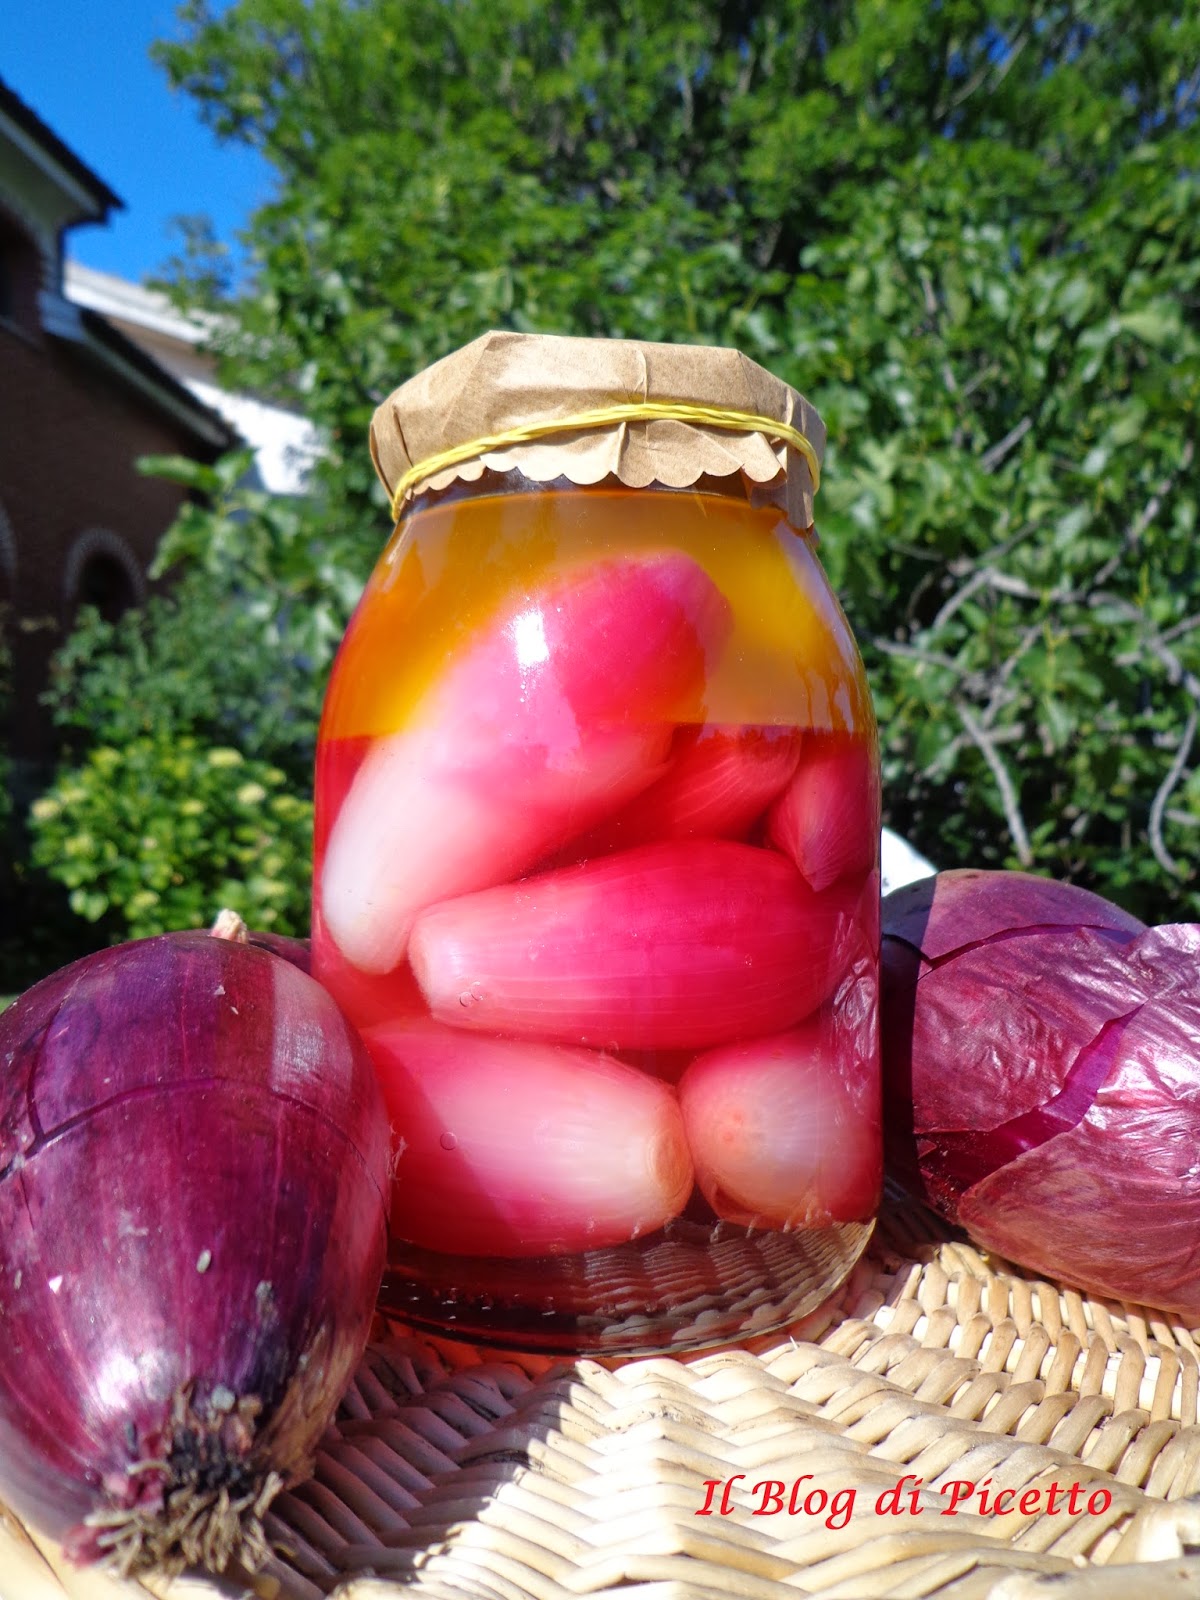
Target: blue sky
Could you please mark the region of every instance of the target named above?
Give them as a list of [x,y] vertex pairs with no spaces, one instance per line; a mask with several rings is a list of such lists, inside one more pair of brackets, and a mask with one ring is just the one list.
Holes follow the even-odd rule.
[[86,265],[138,281],[155,273],[177,246],[167,227],[174,215],[207,213],[226,242],[270,191],[271,171],[257,156],[240,147],[221,146],[199,120],[188,98],[172,93],[162,72],[147,55],[152,40],[177,34],[172,0],[0,0],[0,77],[124,200],[127,210],[115,213],[108,227],[84,226],[68,235],[68,254]]

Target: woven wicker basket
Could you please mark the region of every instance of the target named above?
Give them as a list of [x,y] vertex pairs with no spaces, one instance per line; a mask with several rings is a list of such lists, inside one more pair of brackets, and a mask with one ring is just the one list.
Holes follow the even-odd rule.
[[[255,1596],[265,1600],[393,1600],[402,1589],[422,1600],[557,1600],[601,1592],[647,1600],[840,1600],[913,1597],[1091,1600],[1200,1595],[1200,1338],[1169,1318],[1038,1283],[980,1253],[918,1208],[896,1202],[886,1208],[869,1251],[839,1294],[785,1336],[679,1359],[551,1362],[415,1338],[394,1327],[369,1351],[310,1482],[278,1504],[271,1531],[283,1553],[254,1579],[137,1584],[66,1567],[57,1551],[9,1518],[0,1519],[1,1600],[143,1600]],[[948,1515],[948,1483],[986,1483],[990,1495],[1008,1489],[1004,1515],[986,1514],[977,1492]],[[772,1481],[784,1484],[784,1510],[756,1515]],[[906,1476],[896,1513],[876,1502]],[[1105,1510],[1069,1512],[1071,1486],[1078,1506],[1109,1501]],[[807,1474],[794,1515],[787,1508],[793,1485]],[[699,1515],[715,1479],[711,1514]]]

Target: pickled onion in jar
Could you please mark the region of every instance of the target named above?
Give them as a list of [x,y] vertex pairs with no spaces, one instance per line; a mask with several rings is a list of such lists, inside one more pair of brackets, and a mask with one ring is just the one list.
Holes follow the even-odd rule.
[[[393,1244],[383,1303],[413,1326],[508,1348],[601,1355],[692,1348],[790,1324],[842,1281],[869,1238],[874,1195],[853,1178],[857,1137],[878,1142],[878,729],[854,636],[817,557],[814,520],[824,428],[808,401],[736,352],[623,341],[557,340],[497,331],[408,380],[375,412],[370,448],[396,522],[337,655],[321,721],[314,827],[313,965],[367,1036],[390,1092],[397,1145]],[[684,1082],[723,1116],[718,1087],[783,1147],[762,1195],[733,1171],[697,1182],[701,1161],[721,1166],[697,1132],[694,1158],[679,1096]],[[821,1043],[822,1067],[789,1057],[790,1089],[823,1126],[840,1117],[841,1166],[821,1166],[754,1049],[810,1030]]]
[[569,853],[579,858],[652,842],[684,837],[742,838],[786,785],[798,766],[802,737],[796,728],[749,725],[744,727],[686,727],[678,729],[668,754],[669,764],[663,776],[615,815],[577,841]]
[[843,877],[865,871],[873,865],[879,846],[880,783],[872,750],[862,737],[815,733],[807,736],[797,774],[772,808],[768,821],[769,840],[790,857],[807,882],[819,891]]
[[782,1029],[801,1020],[826,998],[846,968],[850,931],[862,885],[855,883],[815,893],[780,854],[736,842],[699,840],[649,845],[444,902],[420,913],[409,946],[413,969],[433,1016],[455,1027],[614,1050],[700,1048]]
[[599,560],[548,583],[505,611],[450,668],[419,709],[410,728],[375,741],[358,769],[329,835],[318,892],[326,930],[346,960],[366,973],[385,974],[403,959],[413,918],[423,907],[442,899],[507,881],[652,783],[662,773],[675,721],[693,711],[705,679],[707,657],[721,645],[729,628],[729,607],[700,565],[680,553]]
[[876,1069],[874,1061],[839,1061],[839,1052],[855,1050],[855,1037],[838,1031],[827,1014],[819,1014],[795,1030],[707,1052],[694,1059],[677,1086],[699,1187],[718,1217],[747,1226],[789,1228],[869,1219],[876,1212],[882,1184],[881,1134],[878,1116],[868,1114],[848,1089],[848,1083]]
[[311,964],[312,975],[331,994],[347,1017],[361,1030],[382,1022],[429,1015],[423,997],[407,960],[403,960],[389,972],[378,974],[364,972],[347,960],[326,933],[320,904],[314,907]]
[[692,1189],[692,1168],[678,1103],[670,1086],[597,1053],[467,1035],[427,1022],[369,1028],[362,1036],[379,1075],[392,1127],[394,1151],[392,1234],[425,1248],[453,1253],[508,1257],[567,1253],[625,1242],[658,1229],[682,1210]]

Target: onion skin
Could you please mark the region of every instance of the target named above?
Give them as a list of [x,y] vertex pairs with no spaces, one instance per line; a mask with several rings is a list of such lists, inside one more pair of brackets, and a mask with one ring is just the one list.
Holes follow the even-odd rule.
[[[1089,940],[1129,942],[1145,925],[1091,892],[1026,873],[964,870],[944,872],[896,891],[882,900],[881,1023],[887,1157],[893,1175],[952,1220],[957,1220],[957,1199],[968,1179],[962,1137],[981,1150],[980,1136],[1035,1110],[1062,1088],[1071,1059],[1108,1017],[1087,984],[1048,984],[1045,976],[1084,972],[1095,951]],[[1032,987],[1037,1003],[1020,1005],[1017,998]]]
[[247,939],[249,944],[267,951],[291,963],[307,974],[311,974],[311,948],[308,940],[299,940],[282,935],[266,932],[250,930]]
[[88,957],[36,985],[0,1017],[0,1312],[6,1357],[0,1365],[0,1494],[79,1562],[107,1558],[124,1573],[258,1562],[266,1552],[259,1519],[274,1492],[308,1474],[314,1449],[365,1347],[384,1262],[389,1130],[369,1056],[328,995],[296,966],[250,943],[196,932],[138,941]]
[[1024,872],[965,869],[942,872],[904,887],[886,898],[885,936],[919,951],[925,961],[931,963],[963,950],[967,945],[1023,930],[1092,928],[1109,935],[1131,937],[1145,930],[1144,924],[1104,898],[1082,888]]
[[1149,929],[1093,894],[1018,873],[948,873],[897,892],[883,900],[883,1047],[888,1161],[893,1174],[984,1245],[1035,1271],[1090,1292],[1157,1308],[1200,1323],[1200,926],[1172,925]]

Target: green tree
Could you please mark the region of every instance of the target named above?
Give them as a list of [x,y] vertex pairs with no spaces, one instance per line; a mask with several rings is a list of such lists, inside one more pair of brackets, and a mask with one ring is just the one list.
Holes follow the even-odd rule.
[[[364,445],[370,411],[398,381],[490,326],[734,344],[803,389],[830,421],[830,447],[818,514],[823,553],[861,639],[881,715],[889,819],[942,863],[1025,864],[1086,882],[1154,918],[1199,914],[1200,782],[1194,748],[1200,692],[1200,565],[1192,559],[1200,232],[1200,14],[1183,0],[645,0],[246,0],[223,9],[191,0],[160,60],[221,136],[255,146],[276,171],[275,193],[249,227],[254,286],[232,302],[222,348],[230,381],[303,403],[329,442],[314,501],[266,561],[303,566],[340,617],[387,521]],[[186,551],[245,606],[262,606],[271,582],[222,545],[220,520],[194,516]],[[320,572],[314,529],[321,520],[339,535]],[[329,660],[325,641],[305,659],[318,678]]]

